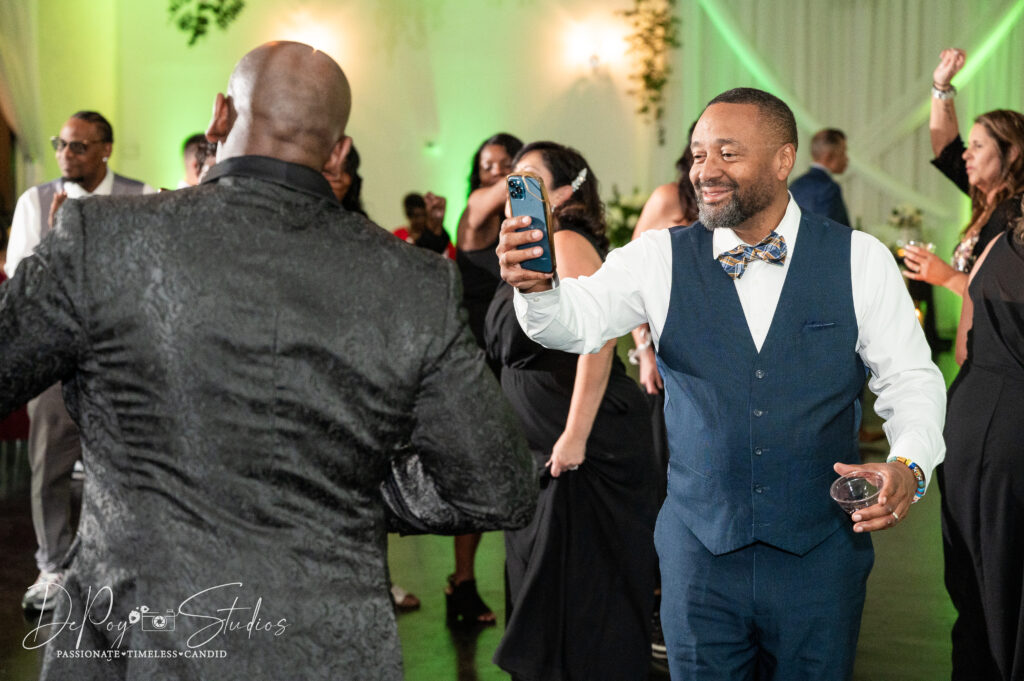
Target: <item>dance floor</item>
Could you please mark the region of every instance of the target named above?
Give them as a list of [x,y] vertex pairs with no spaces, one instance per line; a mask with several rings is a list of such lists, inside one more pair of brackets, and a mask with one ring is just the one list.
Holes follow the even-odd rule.
[[[932,484],[928,494],[896,529],[875,535],[876,562],[869,581],[854,677],[855,681],[932,681],[950,677],[949,633],[955,614],[943,587],[938,488]],[[443,537],[391,537],[390,564],[394,581],[419,596],[423,608],[398,617],[407,681],[479,681],[510,678],[489,661],[500,639],[503,616],[503,541],[498,532],[484,536],[478,556],[477,575],[481,595],[498,612],[498,626],[456,632],[445,627],[443,584],[452,567],[452,539]],[[21,612],[20,598],[36,573],[32,556],[35,546],[29,511],[27,465],[22,456],[0,450],[0,603],[0,681],[27,681],[38,677],[40,653],[23,649],[22,639],[35,624]],[[863,446],[865,460],[883,460],[887,449],[883,442]],[[666,671],[652,664],[650,679],[669,679]],[[878,428],[878,420],[866,406],[869,427]],[[949,361],[943,357],[943,368],[949,376]]]

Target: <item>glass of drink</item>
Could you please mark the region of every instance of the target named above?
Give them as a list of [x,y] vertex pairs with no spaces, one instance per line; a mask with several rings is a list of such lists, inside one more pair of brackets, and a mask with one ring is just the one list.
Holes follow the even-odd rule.
[[878,473],[867,471],[857,471],[851,474],[839,478],[832,483],[830,490],[830,494],[843,510],[849,514],[878,503],[878,499],[883,483],[883,477]]

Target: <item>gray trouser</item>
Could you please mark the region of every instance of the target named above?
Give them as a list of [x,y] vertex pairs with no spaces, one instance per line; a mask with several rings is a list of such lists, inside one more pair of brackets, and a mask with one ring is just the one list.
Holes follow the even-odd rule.
[[31,475],[31,494],[32,518],[39,548],[36,553],[36,561],[40,570],[56,571],[72,543],[71,516],[71,476],[75,462],[81,458],[80,432],[65,408],[60,383],[52,386],[28,403],[27,407],[30,424],[28,450]]

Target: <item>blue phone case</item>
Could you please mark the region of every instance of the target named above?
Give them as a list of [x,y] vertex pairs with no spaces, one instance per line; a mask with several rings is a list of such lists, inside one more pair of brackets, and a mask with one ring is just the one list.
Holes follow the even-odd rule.
[[549,225],[551,221],[550,207],[542,179],[538,176],[531,173],[518,173],[508,176],[507,183],[511,212],[514,217],[525,216],[531,217],[531,225],[516,231],[538,229],[543,232],[543,239],[539,242],[519,246],[520,249],[542,246],[543,252],[541,256],[522,262],[522,268],[551,274],[555,269],[554,251],[551,243]]

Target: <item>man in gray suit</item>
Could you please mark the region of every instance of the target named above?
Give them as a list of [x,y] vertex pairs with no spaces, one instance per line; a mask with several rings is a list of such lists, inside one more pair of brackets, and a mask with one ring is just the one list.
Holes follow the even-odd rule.
[[[71,511],[71,479],[74,466],[81,458],[79,430],[66,411],[59,383],[51,386],[27,404],[30,423],[28,450],[32,478],[31,491],[32,516],[38,547],[35,557],[40,573],[23,597],[22,606],[28,610],[42,610],[48,585],[61,583],[61,566],[72,542]],[[155,189],[139,181],[124,177],[109,170],[107,164],[113,149],[114,137],[112,127],[105,117],[95,111],[79,111],[71,116],[51,141],[61,173],[61,178],[27,189],[16,203],[5,270],[9,278],[13,275],[22,259],[28,256],[52,227],[57,210],[66,199],[113,195],[133,195],[154,193]]]
[[351,98],[345,74],[329,56],[297,43],[269,43],[246,54],[233,71],[226,94],[217,95],[207,138],[218,143],[218,163],[199,187],[186,191],[65,203],[54,232],[0,290],[0,413],[60,378],[82,432],[87,469],[78,547],[59,592],[54,626],[39,625],[25,639],[26,646],[45,645],[44,679],[402,679],[401,659],[385,561],[389,508],[413,530],[458,533],[525,525],[533,514],[537,483],[524,440],[459,311],[459,277],[450,263],[400,242],[371,222],[340,207],[325,176],[339,175],[351,141],[345,134]]

